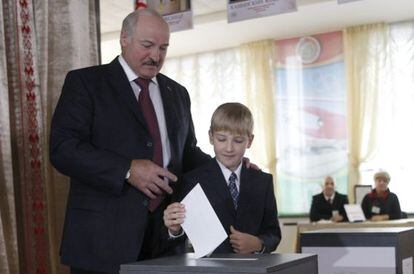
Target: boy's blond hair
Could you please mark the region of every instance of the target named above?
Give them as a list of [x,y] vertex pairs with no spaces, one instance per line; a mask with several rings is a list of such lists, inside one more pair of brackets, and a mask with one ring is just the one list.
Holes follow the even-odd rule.
[[249,109],[244,105],[240,103],[234,102],[226,103],[219,106],[214,112],[211,119],[210,132],[211,134],[218,131],[228,131],[234,134],[235,133],[243,135],[245,134],[250,137],[253,133],[253,118],[251,113]]

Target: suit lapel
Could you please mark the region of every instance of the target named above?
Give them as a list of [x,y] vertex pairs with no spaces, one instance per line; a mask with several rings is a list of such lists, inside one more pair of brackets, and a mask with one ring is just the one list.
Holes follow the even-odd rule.
[[166,122],[167,130],[170,140],[172,139],[174,135],[173,134],[175,126],[177,125],[178,119],[175,106],[176,98],[174,98],[175,95],[171,86],[167,83],[166,78],[159,74],[157,76],[157,80],[162,100],[164,110],[164,114]]
[[116,96],[119,96],[125,104],[127,108],[131,110],[139,122],[146,128],[146,124],[145,119],[143,115],[139,109],[139,105],[126,75],[124,71],[117,58],[109,64],[109,83],[112,87],[116,94]]
[[252,182],[251,174],[247,168],[243,165],[241,170],[240,179],[240,189],[238,201],[237,218],[239,219],[243,219],[243,215],[250,207],[250,211],[253,205],[254,208],[254,205],[249,204],[249,201],[255,200],[249,197],[255,197],[255,190],[254,185]]
[[234,217],[235,211],[230,192],[228,188],[227,183],[215,158],[210,161],[209,166],[205,173],[205,177],[210,179],[208,180],[203,180],[203,189],[205,189],[208,198],[213,206],[217,205],[216,211],[218,209],[223,212],[216,214],[224,216],[229,214]]

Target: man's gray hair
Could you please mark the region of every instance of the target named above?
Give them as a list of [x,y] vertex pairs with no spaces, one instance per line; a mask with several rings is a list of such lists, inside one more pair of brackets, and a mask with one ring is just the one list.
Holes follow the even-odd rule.
[[145,9],[138,9],[133,12],[132,12],[125,17],[122,23],[122,27],[121,31],[125,33],[127,37],[132,37],[136,29],[137,23],[138,20],[140,16],[145,15],[150,15],[154,16],[158,18],[168,26],[168,25],[162,16],[156,11],[152,9],[147,8]]

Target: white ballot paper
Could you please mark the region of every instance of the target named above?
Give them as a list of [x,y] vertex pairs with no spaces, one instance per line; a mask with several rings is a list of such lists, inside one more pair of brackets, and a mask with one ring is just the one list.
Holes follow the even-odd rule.
[[184,223],[181,225],[192,244],[195,254],[195,258],[200,258],[213,252],[227,237],[227,235],[220,221],[205,194],[200,185],[198,183],[187,195],[181,202],[185,207],[186,210]]

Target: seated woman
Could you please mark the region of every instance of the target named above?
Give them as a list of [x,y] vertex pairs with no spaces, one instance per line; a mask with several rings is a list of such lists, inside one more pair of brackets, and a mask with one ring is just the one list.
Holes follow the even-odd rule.
[[381,221],[386,220],[401,219],[401,211],[399,201],[397,195],[389,191],[388,185],[390,181],[390,175],[386,172],[379,172],[374,175],[375,187],[372,191],[365,196],[362,202],[361,206],[366,218],[372,221]]

